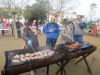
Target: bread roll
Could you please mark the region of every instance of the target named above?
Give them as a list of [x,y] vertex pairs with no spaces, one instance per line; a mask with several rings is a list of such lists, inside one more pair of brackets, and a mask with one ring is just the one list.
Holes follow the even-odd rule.
[[20,63],[20,60],[16,59],[13,59],[12,62],[15,63]]

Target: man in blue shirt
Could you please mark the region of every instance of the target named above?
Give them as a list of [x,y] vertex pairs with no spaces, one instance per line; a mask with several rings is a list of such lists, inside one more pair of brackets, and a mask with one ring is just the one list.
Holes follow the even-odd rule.
[[57,39],[59,36],[59,32],[60,32],[58,24],[56,23],[55,22],[56,17],[54,15],[52,18],[51,16],[51,21],[44,26],[43,29],[44,34],[45,32],[46,38],[46,47],[52,49],[54,49]]

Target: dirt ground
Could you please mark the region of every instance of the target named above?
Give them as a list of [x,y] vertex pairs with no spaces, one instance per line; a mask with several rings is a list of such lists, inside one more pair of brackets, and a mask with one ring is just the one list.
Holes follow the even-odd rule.
[[[5,59],[4,52],[8,50],[12,50],[19,49],[23,48],[24,42],[22,39],[14,39],[13,37],[9,36],[0,36],[0,70],[2,70],[5,63]],[[97,48],[97,49],[94,53],[87,57],[88,62],[91,69],[93,73],[92,75],[100,75],[100,37],[96,37],[90,36],[85,35],[85,40],[98,47]],[[68,75],[89,75],[89,74],[85,65],[83,61],[82,61],[78,64],[76,65],[74,64],[76,60],[80,59],[78,58],[76,59],[74,59],[69,62],[65,67],[67,74]],[[55,75],[56,70],[57,72],[58,66],[55,64],[54,64],[50,66],[50,75]],[[36,75],[46,75],[46,68],[44,67],[45,68],[37,69],[36,71]],[[46,45],[45,44],[45,37],[42,35],[37,36],[39,37],[39,42],[41,45],[42,46]],[[26,73],[20,75],[30,75],[30,73],[28,72]],[[57,42],[58,43],[60,42],[60,38]]]

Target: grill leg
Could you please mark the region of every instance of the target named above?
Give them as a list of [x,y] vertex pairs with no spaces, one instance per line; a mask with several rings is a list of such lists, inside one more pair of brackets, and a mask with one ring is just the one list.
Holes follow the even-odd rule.
[[83,57],[76,62],[74,63],[77,64],[84,59]]
[[49,65],[47,66],[46,75],[49,75]]
[[92,72],[89,66],[85,56],[83,56],[84,60],[85,63],[90,74],[92,74]]
[[63,75],[63,62],[61,62],[61,75]]
[[[84,59],[83,57],[80,59],[76,62],[74,63],[77,64]],[[84,55],[85,59],[88,55],[89,56],[89,54],[85,56]]]
[[57,62],[57,64],[59,67],[58,72],[57,70],[56,75],[58,75],[59,72],[61,72],[61,75],[66,75],[66,72],[64,68],[64,61],[61,61],[59,65]]

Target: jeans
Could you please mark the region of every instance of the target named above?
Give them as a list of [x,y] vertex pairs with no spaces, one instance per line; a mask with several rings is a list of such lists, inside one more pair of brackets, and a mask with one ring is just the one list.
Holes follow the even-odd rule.
[[55,47],[55,46],[57,39],[49,38],[47,38],[46,41],[46,48],[50,49],[54,49]]
[[83,42],[83,35],[74,35],[74,41],[82,43],[80,42]]

